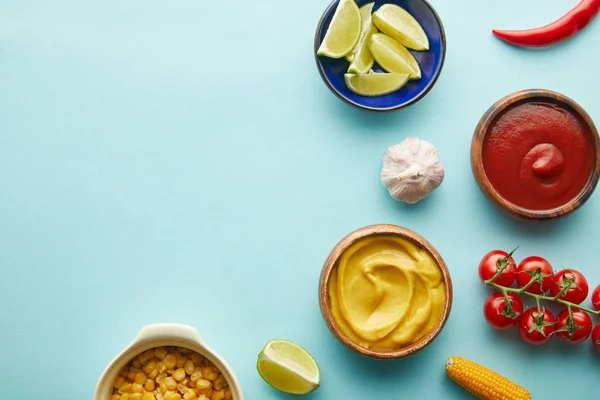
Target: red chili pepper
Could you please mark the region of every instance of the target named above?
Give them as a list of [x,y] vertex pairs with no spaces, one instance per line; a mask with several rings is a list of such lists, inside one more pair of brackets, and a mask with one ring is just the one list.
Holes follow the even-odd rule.
[[568,39],[574,36],[591,22],[600,10],[600,0],[582,0],[579,4],[563,17],[554,22],[539,28],[528,30],[493,30],[494,35],[506,42],[515,46],[536,47],[543,47],[553,45]]

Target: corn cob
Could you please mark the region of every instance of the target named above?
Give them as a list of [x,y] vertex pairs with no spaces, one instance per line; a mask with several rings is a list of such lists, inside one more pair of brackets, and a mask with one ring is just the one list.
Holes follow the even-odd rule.
[[472,394],[482,400],[531,400],[531,395],[527,390],[496,373],[473,362],[459,357],[451,356],[446,363],[446,371],[449,377]]

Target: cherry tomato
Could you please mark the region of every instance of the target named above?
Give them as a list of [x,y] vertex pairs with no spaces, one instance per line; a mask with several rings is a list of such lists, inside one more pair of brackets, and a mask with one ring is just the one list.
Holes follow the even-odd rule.
[[555,274],[550,290],[552,296],[558,295],[564,288],[568,288],[560,297],[560,299],[577,304],[581,303],[587,298],[589,291],[588,283],[585,277],[578,271],[571,269],[565,269]]
[[554,328],[555,321],[554,317],[550,311],[542,307],[539,314],[536,306],[525,311],[519,323],[519,331],[523,340],[531,344],[538,345],[542,345],[546,343],[551,339]]
[[577,309],[572,309],[572,319],[570,322],[568,309],[564,309],[557,315],[557,322],[555,326],[555,334],[557,334],[562,341],[569,343],[580,343],[588,339],[592,331],[593,323],[589,314],[581,310]]
[[501,292],[497,292],[490,295],[486,300],[484,304],[484,316],[487,322],[493,327],[501,330],[508,329],[516,325],[519,321],[523,312],[523,304],[519,296],[513,293],[507,293],[509,300],[507,303],[506,298]]
[[592,341],[594,346],[599,353],[600,351],[600,323],[598,323],[593,330],[592,335]]
[[550,289],[553,282],[553,269],[550,263],[542,257],[532,256],[524,259],[518,266],[516,272],[516,277],[517,285],[521,288],[525,287],[533,278],[534,282],[525,291],[535,294],[541,294],[546,292]]
[[600,311],[600,284],[594,291],[592,295],[592,304],[595,310]]
[[486,254],[481,261],[479,265],[479,275],[482,282],[492,279],[500,268],[505,267],[502,273],[495,279],[494,283],[503,286],[508,287],[512,285],[515,279],[516,271],[516,265],[511,252],[510,254],[501,250],[495,250]]

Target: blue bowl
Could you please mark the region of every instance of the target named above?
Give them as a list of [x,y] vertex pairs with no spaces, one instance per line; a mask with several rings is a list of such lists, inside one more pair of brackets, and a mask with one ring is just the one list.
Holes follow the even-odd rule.
[[[318,69],[323,80],[332,92],[346,102],[357,107],[374,111],[391,111],[406,107],[416,102],[425,96],[435,84],[441,72],[444,63],[446,50],[446,38],[442,22],[433,7],[425,0],[375,0],[374,12],[384,4],[395,4],[405,9],[420,23],[427,35],[430,43],[430,50],[423,52],[411,51],[420,65],[422,73],[422,78],[418,80],[412,80],[399,91],[381,97],[367,97],[358,95],[349,90],[344,81],[344,76],[350,64],[344,59],[332,59],[315,55],[325,35],[338,4],[339,0],[334,0],[325,11],[317,27],[314,44],[314,52]],[[356,0],[359,7],[374,0]],[[372,69],[376,72],[385,72],[376,63]]]

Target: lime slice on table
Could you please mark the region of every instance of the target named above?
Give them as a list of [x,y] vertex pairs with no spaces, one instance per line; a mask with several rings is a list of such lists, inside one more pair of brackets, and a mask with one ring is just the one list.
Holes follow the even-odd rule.
[[376,33],[371,36],[370,43],[370,50],[376,62],[385,70],[389,72],[404,74],[406,73],[410,74],[410,79],[421,79],[421,71],[417,61],[414,57],[405,47],[395,40],[384,34],[380,33]]
[[382,96],[396,91],[403,87],[408,81],[410,76],[409,74],[387,73],[371,73],[367,74],[345,74],[344,76],[345,82],[348,88],[355,93],[364,96],[374,97],[378,96]]
[[351,60],[349,60],[351,64],[348,71],[351,73],[364,74],[368,72],[372,67],[374,63],[374,59],[369,49],[369,41],[372,34],[377,33],[377,29],[372,23],[371,18],[371,14],[374,3],[370,3],[360,8],[362,23],[362,31],[359,40],[352,53],[353,55]]
[[418,51],[429,50],[429,41],[426,34],[421,26],[412,15],[402,8],[393,4],[385,4],[376,11],[373,15],[373,22],[380,31],[388,35],[407,47]]
[[357,43],[361,32],[361,18],[359,9],[354,0],[340,0],[324,38],[317,52],[318,55],[333,58],[341,58],[350,53]]
[[276,389],[280,391],[292,394],[306,394],[318,388],[320,383],[320,371],[315,361],[309,353],[297,344],[284,340],[273,340],[268,342],[258,357],[257,368],[259,374],[266,382]]

